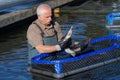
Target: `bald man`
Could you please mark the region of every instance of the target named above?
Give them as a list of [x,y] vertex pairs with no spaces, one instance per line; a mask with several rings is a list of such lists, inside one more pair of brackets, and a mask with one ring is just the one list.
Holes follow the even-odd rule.
[[33,22],[32,23],[29,27],[27,31],[27,36],[29,51],[29,62],[30,60],[33,56],[34,56],[38,54],[45,53],[49,53],[57,51],[59,51],[68,47],[68,45],[72,44],[71,43],[71,40],[69,39],[64,42],[62,42],[58,44],[59,41],[61,41],[62,35],[61,29],[58,23],[52,20],[51,15],[52,17],[52,11],[50,6],[46,4],[42,4],[38,6],[37,9],[37,20],[36,20]]

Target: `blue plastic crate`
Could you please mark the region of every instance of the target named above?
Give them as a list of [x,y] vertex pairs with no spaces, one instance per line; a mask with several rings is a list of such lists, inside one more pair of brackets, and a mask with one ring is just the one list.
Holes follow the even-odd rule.
[[107,19],[109,25],[113,25],[113,21],[116,20],[120,20],[120,12],[111,12],[113,13],[108,13],[110,14],[106,15],[106,19]]
[[[38,55],[32,58],[32,61],[31,68],[29,69],[32,73],[41,74],[49,76],[56,78],[61,78],[77,73],[87,70],[95,68],[99,66],[101,66],[120,59],[120,58],[117,57],[120,57],[120,36],[104,36],[106,37],[98,38],[94,39],[89,42],[94,46],[95,51],[84,53],[86,54],[82,54],[75,57],[71,57],[60,59],[59,60],[55,58],[57,53],[55,54],[56,53],[50,54],[44,54]],[[63,54],[62,56],[64,56]]]

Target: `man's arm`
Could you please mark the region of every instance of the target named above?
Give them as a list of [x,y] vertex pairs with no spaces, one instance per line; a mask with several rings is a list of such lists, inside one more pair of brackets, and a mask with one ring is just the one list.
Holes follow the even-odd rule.
[[41,53],[49,53],[57,51],[57,50],[56,46],[51,46],[43,45],[39,45],[35,47],[38,52]]
[[71,40],[71,38],[68,39],[64,41],[62,41],[57,44],[53,46],[41,45],[39,45],[35,47],[38,52],[41,53],[49,53],[62,50],[69,47],[72,43]]

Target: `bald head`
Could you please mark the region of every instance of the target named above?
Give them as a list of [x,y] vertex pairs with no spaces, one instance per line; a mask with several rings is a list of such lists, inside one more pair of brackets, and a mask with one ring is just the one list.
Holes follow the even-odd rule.
[[51,13],[51,7],[49,5],[45,4],[40,4],[37,8],[37,15],[42,15],[46,12],[50,11]]

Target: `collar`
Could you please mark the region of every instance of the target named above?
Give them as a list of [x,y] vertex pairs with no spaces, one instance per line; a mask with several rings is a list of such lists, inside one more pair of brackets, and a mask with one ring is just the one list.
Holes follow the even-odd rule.
[[36,22],[39,26],[40,24],[41,29],[44,30],[53,28],[52,24],[49,26],[45,26],[40,23],[38,19],[37,18]]

